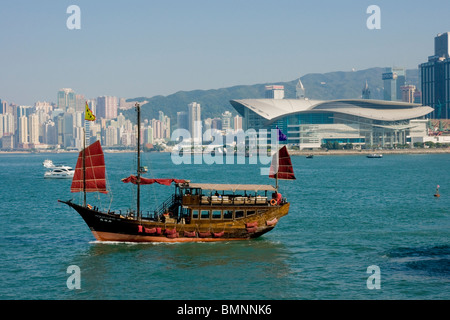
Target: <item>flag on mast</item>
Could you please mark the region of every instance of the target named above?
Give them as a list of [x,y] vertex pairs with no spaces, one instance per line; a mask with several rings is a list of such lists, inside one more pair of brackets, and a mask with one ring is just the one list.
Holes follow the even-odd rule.
[[85,120],[90,121],[95,121],[96,117],[95,116],[89,108],[87,101],[86,100],[85,111]]
[[285,141],[287,140],[287,136],[278,128],[278,126],[276,127],[278,134],[278,141]]

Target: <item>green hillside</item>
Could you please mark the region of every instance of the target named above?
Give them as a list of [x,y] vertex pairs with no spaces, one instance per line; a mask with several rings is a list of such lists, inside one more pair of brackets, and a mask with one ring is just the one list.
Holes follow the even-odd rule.
[[[158,118],[158,112],[161,110],[172,119],[172,124],[176,125],[176,113],[180,111],[187,111],[189,103],[194,102],[201,103],[201,111],[202,119],[218,117],[227,110],[237,114],[228,101],[235,99],[264,98],[265,85],[285,85],[285,99],[295,98],[295,89],[298,79],[287,82],[278,82],[249,85],[242,85],[218,89],[204,90],[182,91],[166,96],[142,97],[129,100],[132,101],[149,101],[142,106],[142,118],[147,119]],[[359,71],[341,72],[333,72],[321,74],[308,74],[300,78],[305,88],[307,97],[311,99],[325,100],[340,99],[354,99],[361,98],[361,91],[366,81],[368,82],[372,99],[383,99],[383,87],[382,74],[385,69],[377,67]],[[418,69],[407,70],[406,80],[408,84],[412,84],[418,86]],[[133,109],[123,112],[130,119],[135,118]]]

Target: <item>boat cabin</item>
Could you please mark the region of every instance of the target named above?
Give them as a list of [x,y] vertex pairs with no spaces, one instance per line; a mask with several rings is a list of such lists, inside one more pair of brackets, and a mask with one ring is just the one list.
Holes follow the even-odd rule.
[[179,189],[179,193],[182,197],[182,204],[185,206],[231,206],[254,205],[269,205],[273,195],[277,194],[276,189],[270,185],[252,185],[230,184],[189,183],[177,185]]
[[222,220],[233,220],[247,217],[265,212],[271,207],[280,206],[286,202],[273,186],[269,185],[219,184],[182,182],[175,185],[175,193],[160,206],[154,213],[154,218],[163,220],[169,222],[188,223],[194,220],[208,220],[216,222]]

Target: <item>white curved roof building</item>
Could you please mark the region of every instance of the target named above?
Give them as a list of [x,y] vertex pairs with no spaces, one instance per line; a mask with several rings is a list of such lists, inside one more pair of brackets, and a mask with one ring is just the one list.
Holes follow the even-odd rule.
[[398,144],[406,144],[411,136],[421,134],[425,129],[425,121],[417,121],[433,111],[431,107],[402,102],[364,99],[336,100],[327,101],[303,99],[246,99],[242,100],[230,100],[231,105],[244,117],[243,124],[244,130],[251,128],[256,129],[272,129],[278,127],[288,136],[288,144],[298,145],[301,149],[318,147],[328,142],[344,144],[365,144],[373,146],[394,146]]

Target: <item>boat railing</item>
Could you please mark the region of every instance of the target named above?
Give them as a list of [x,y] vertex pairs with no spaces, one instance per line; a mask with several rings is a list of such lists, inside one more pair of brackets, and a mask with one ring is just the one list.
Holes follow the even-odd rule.
[[159,207],[154,210],[154,213],[157,215],[163,214],[168,211],[171,206],[175,203],[175,195],[172,195],[164,201]]
[[200,205],[208,205],[206,206],[215,205],[266,205],[269,203],[267,197],[263,196],[238,196],[218,195],[214,195],[210,196],[202,195],[201,198]]

